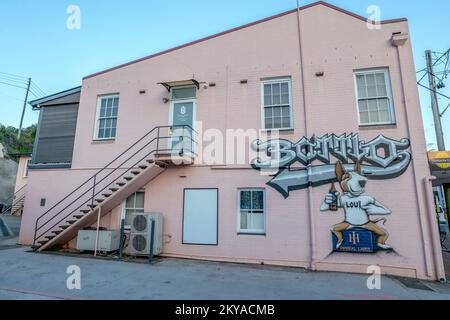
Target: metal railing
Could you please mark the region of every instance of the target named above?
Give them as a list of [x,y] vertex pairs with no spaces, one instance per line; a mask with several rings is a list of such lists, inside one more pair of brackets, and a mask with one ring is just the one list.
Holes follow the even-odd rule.
[[14,193],[13,197],[7,202],[12,204],[8,205],[10,206],[5,207],[2,213],[5,214],[9,212],[12,214],[12,212],[13,208],[23,200],[25,199],[26,192],[27,188],[27,185],[25,185],[22,187]]
[[92,176],[82,183],[76,188],[36,219],[34,235],[33,246],[35,249],[37,240],[43,237],[60,225],[64,221],[75,214],[88,207],[93,210],[97,197],[105,195],[116,182],[141,166],[152,156],[164,153],[168,153],[172,155],[183,155],[190,156],[193,161],[197,155],[196,150],[197,142],[195,139],[196,132],[191,126],[185,125],[179,126],[159,126],[152,129]]

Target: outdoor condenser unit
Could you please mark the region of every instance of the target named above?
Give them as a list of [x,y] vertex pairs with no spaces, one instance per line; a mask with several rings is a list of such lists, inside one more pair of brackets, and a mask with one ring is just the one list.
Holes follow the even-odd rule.
[[[119,238],[120,238],[118,230],[111,230],[107,231],[101,230],[98,234],[98,244],[97,251],[111,252],[119,249]],[[94,251],[97,234],[96,230],[79,230],[77,240],[77,249],[84,251]]]
[[132,218],[131,224],[130,243],[130,254],[133,256],[147,256],[150,254],[151,232],[152,220],[155,221],[154,233],[153,248],[153,254],[157,255],[162,253],[163,239],[163,218],[162,214],[158,213],[146,213],[144,214],[134,214]]

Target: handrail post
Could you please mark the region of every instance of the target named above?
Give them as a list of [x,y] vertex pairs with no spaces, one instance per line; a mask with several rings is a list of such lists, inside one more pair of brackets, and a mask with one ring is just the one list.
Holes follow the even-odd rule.
[[37,230],[38,220],[37,218],[35,225],[34,235],[33,240],[33,250],[36,250],[34,249],[35,247],[36,242],[37,238],[36,240]]
[[91,206],[91,210],[93,210],[95,194],[96,180],[97,176],[95,175],[94,174],[93,189],[92,193]]
[[157,145],[156,152],[158,155],[159,151],[160,135],[160,127],[158,127],[157,134]]

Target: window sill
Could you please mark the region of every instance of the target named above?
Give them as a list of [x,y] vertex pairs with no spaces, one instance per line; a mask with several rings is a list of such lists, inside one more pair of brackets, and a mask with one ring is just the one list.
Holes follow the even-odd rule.
[[294,132],[295,130],[294,128],[291,128],[287,129],[261,129],[262,132],[276,132],[276,131],[284,133],[287,132]]
[[265,237],[266,235],[266,233],[250,232],[238,232],[237,235],[240,236],[260,236]]
[[91,144],[108,144],[113,143],[117,140],[115,139],[94,139]]
[[396,129],[397,127],[397,123],[388,123],[384,124],[375,124],[363,125],[359,125],[359,128],[362,130],[381,129]]

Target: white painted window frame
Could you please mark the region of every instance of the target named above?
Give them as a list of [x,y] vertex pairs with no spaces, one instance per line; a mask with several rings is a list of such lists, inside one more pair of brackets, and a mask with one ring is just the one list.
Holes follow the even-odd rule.
[[[114,98],[118,98],[119,100],[118,113],[120,108],[120,94],[115,93],[117,94],[111,94],[98,96],[97,99],[97,107],[95,119],[94,134],[93,140],[98,141],[111,141],[116,139],[117,137],[117,128],[116,126],[116,133],[115,137],[105,138],[99,138],[98,133],[99,135],[99,125],[100,121],[101,101],[104,99]],[[119,113],[118,115],[115,117],[117,121],[117,125],[118,126]]]
[[[391,125],[396,124],[396,117],[395,113],[393,97],[391,79],[390,75],[389,68],[378,68],[374,69],[368,69],[358,70],[354,72],[354,83],[356,100],[356,104],[358,119],[358,123],[360,127],[365,127],[385,125]],[[361,119],[359,107],[359,101],[362,100],[378,99],[382,99],[387,97],[388,101],[388,108],[390,120],[387,122],[381,122],[361,123]],[[360,98],[359,95],[358,90],[357,75],[364,75],[369,74],[372,73],[383,73],[385,78],[387,96],[383,96]]]
[[[292,87],[292,79],[289,77],[282,77],[278,78],[273,78],[261,80],[261,98],[260,96],[261,102],[261,127],[263,131],[287,131],[294,130],[293,106]],[[270,106],[265,106],[264,93],[264,88],[265,84],[282,83],[286,82],[288,83],[289,92],[290,122],[290,127],[282,128],[266,128],[265,123],[265,107],[276,107],[276,105]],[[285,106],[280,104],[279,106]]]
[[[119,222],[119,226],[120,228],[121,221],[126,218],[126,210],[129,209],[142,209],[145,213],[145,208],[129,208],[126,207],[126,203],[129,197],[122,202],[121,207],[121,212]],[[144,195],[144,207],[145,207],[145,189],[141,189],[130,195],[130,197],[135,195],[137,193],[143,193]],[[131,229],[131,225],[124,225],[125,229],[127,230]]]
[[[245,235],[266,235],[267,229],[267,216],[266,189],[264,188],[240,188],[239,190],[238,188],[237,211],[237,230],[238,234]],[[263,193],[263,203],[264,209],[262,214],[263,214],[264,227],[262,230],[250,229],[242,229],[241,226],[241,212],[244,211],[249,211],[247,210],[241,210],[240,203],[241,205],[241,192],[243,192],[244,191],[262,191]]]

